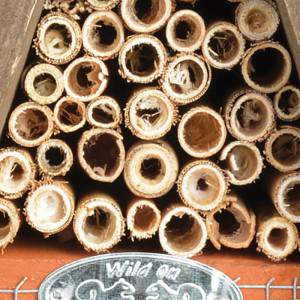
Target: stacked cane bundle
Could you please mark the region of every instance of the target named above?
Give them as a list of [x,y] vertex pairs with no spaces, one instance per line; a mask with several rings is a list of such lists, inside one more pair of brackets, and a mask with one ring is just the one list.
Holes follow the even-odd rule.
[[[292,63],[289,53],[284,46],[271,40],[279,25],[279,18],[274,4],[268,0],[218,1],[218,5],[236,13],[230,22],[230,14],[206,20],[210,1],[136,0],[48,0],[34,40],[35,61],[31,60],[23,79],[24,100],[11,111],[8,123],[9,144],[0,151],[0,223],[0,247],[4,248],[14,240],[21,222],[19,198],[25,197],[23,209],[28,224],[46,237],[64,231],[73,222],[73,231],[84,248],[98,253],[109,250],[120,241],[125,232],[126,224],[132,241],[152,238],[157,232],[162,249],[169,253],[189,257],[202,252],[208,240],[218,249],[224,246],[236,249],[248,248],[256,235],[259,250],[275,261],[286,259],[298,246],[298,232],[294,223],[300,223],[300,155],[300,131],[295,122],[300,116],[300,90],[290,83]],[[259,202],[246,196],[250,189],[258,192]],[[231,77],[244,84],[235,88]],[[94,182],[100,182],[95,190],[89,191]],[[242,2],[237,5],[228,2]]]

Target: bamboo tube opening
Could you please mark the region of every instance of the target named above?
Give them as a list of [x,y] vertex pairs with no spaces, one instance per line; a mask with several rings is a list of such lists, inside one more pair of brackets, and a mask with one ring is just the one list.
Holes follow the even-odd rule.
[[300,130],[295,127],[285,126],[280,129],[272,134],[267,140],[265,145],[265,149],[266,157],[269,163],[278,170],[282,172],[288,172],[296,170],[300,168]]
[[253,183],[257,179],[258,179],[263,169],[263,159],[261,154],[258,148],[254,144],[247,142],[240,141],[236,141],[229,144],[223,149],[220,158],[229,177],[231,183],[237,185],[244,185]]
[[148,83],[160,77],[164,70],[167,58],[166,50],[164,46],[160,40],[153,36],[149,35],[141,34],[143,35],[134,35],[129,37],[121,49],[119,55],[119,65],[120,69],[119,71],[122,77],[130,81],[138,83]]
[[149,140],[160,138],[167,134],[171,130],[172,126],[176,121],[177,119],[178,110],[165,94],[156,88],[146,88],[139,91],[132,96],[127,103],[125,111],[125,122],[133,134],[142,139]]
[[73,218],[75,201],[74,194],[70,185],[65,182],[56,181],[50,182],[42,182],[37,184],[28,196],[25,205],[26,220],[33,228],[40,232],[44,233],[46,237],[53,234],[60,232],[67,227]]
[[239,5],[236,11],[236,23],[238,27],[243,34],[246,38],[252,41],[259,41],[271,38],[277,30],[280,20],[274,4],[271,3],[264,0],[252,0],[248,1],[245,1]]
[[164,250],[170,254],[188,257],[192,257],[202,251],[206,243],[207,237],[207,231],[204,222],[198,213],[189,208],[182,206],[177,206],[179,207],[170,208],[164,216],[163,216],[159,230],[159,237],[161,245]]
[[152,33],[159,30],[164,26],[171,15],[173,9],[173,5],[172,0],[123,0],[120,7],[122,17],[127,27],[132,31],[139,33]]
[[102,11],[102,10],[107,12],[107,11],[112,9],[116,6],[117,6],[120,1],[121,0],[87,0],[88,4],[94,9],[97,10]]
[[73,227],[76,235],[79,241],[84,247],[88,251],[102,252],[110,249],[120,241],[124,233],[125,227],[121,210],[116,201],[106,194],[99,193],[88,196],[83,199],[79,205],[75,213]]
[[123,26],[122,21],[118,15],[112,11],[99,11],[93,13],[89,15],[85,22],[83,26],[83,45],[86,50],[92,55],[99,57],[103,59],[110,59],[116,56],[123,45],[125,40],[124,30]]
[[54,176],[65,176],[70,169],[73,163],[73,155],[72,151],[68,145],[64,141],[56,139],[51,139],[41,144],[37,150],[37,161],[40,169],[42,173],[47,175]]
[[156,198],[168,193],[175,183],[177,176],[179,166],[176,154],[172,148],[166,143],[162,141],[157,141],[155,142],[141,142],[131,147],[127,154],[124,171],[124,175],[125,181],[128,187],[132,192],[134,194],[140,197],[147,198]]
[[117,128],[122,122],[122,114],[121,109],[117,101],[110,97],[106,96],[102,96],[97,99],[89,103],[87,110],[87,121],[93,126],[103,128]]
[[184,105],[195,101],[205,94],[210,84],[211,80],[211,70],[209,66],[203,59],[201,56],[194,54],[181,54],[174,57],[170,60],[168,65],[161,80],[162,89],[173,101],[179,105]]
[[79,52],[81,48],[82,44],[81,31],[80,27],[76,21],[67,15],[60,13],[52,13],[45,16],[40,23],[37,30],[37,38],[35,44],[37,50],[37,54],[44,60],[51,64],[65,64],[69,62],[75,58]]
[[25,102],[17,107],[11,114],[9,121],[9,133],[11,137],[14,141],[22,146],[27,147],[34,147],[40,145],[44,141],[48,139],[52,135],[54,126],[53,121],[53,114],[50,108],[38,104],[33,102]]
[[219,69],[230,69],[239,63],[242,58],[244,54],[245,46],[245,41],[242,35],[239,31],[236,26],[230,23],[226,22],[218,22],[211,25],[207,30],[206,35],[202,44],[202,49],[203,55],[212,66]]
[[242,74],[247,84],[252,88],[264,93],[274,93],[281,89],[288,82],[291,72],[292,65],[290,55],[286,49],[279,44],[272,42],[264,42],[254,46],[247,51],[242,63]]
[[92,129],[84,132],[79,142],[78,149],[79,162],[88,175],[95,180],[103,182],[113,182],[120,175],[123,170],[125,161],[125,151],[123,142],[123,138],[117,131],[110,129],[99,129]]
[[54,120],[56,124],[60,130],[67,133],[76,131],[84,126],[86,121],[86,108],[83,102],[77,100],[70,97],[64,97],[56,103],[54,110]]
[[6,148],[0,150],[0,194],[8,199],[16,199],[21,197],[31,186],[35,178],[36,173],[36,169],[33,161],[29,153],[24,150],[13,148]]
[[12,203],[4,199],[0,199],[0,249],[4,250],[8,244],[13,242],[16,236],[20,226],[21,221],[17,207]]
[[223,146],[226,140],[227,132],[223,119],[218,113],[211,109],[207,107],[197,107],[188,111],[182,118],[179,124],[178,129],[178,139],[181,146],[188,154],[194,157],[199,158],[204,158],[209,157],[217,153]]
[[50,104],[56,102],[61,96],[64,90],[63,75],[60,69],[52,65],[42,63],[34,66],[30,69],[26,75],[24,83],[24,88],[29,98],[36,102],[40,104]]
[[167,24],[166,31],[166,37],[170,47],[176,51],[183,52],[193,52],[200,48],[204,38],[206,29],[204,21],[200,15],[194,11],[185,9],[176,12],[170,19]]
[[179,195],[184,203],[194,209],[206,212],[216,208],[223,202],[228,188],[228,182],[222,170],[215,164],[209,161],[204,160],[202,161],[195,161],[190,163],[182,169],[177,182]]
[[98,97],[104,92],[107,86],[109,73],[107,68],[104,62],[97,58],[93,57],[85,56],[76,59],[69,64],[64,73],[64,82],[66,91],[68,95],[78,100],[85,102],[96,99]]
[[287,121],[294,121],[300,118],[300,90],[292,85],[289,85],[284,87],[275,95],[274,102],[274,107],[278,117],[282,120]]

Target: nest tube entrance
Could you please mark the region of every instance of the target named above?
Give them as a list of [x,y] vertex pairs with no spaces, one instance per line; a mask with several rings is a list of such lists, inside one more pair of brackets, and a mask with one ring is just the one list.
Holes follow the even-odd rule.
[[87,0],[87,2],[92,8],[96,10],[108,12],[112,9],[119,4],[120,0]]

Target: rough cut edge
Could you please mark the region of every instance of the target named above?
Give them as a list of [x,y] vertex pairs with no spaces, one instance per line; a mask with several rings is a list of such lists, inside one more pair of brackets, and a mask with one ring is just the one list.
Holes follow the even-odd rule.
[[235,141],[226,145],[223,149],[220,155],[220,161],[225,161],[227,158],[231,150],[238,146],[243,146],[251,150],[254,154],[257,160],[257,164],[255,173],[250,177],[247,179],[240,180],[235,177],[233,173],[232,173],[227,169],[225,170],[228,176],[230,183],[236,185],[245,185],[255,183],[255,181],[259,179],[259,177],[263,170],[264,166],[263,156],[262,155],[260,151],[254,143],[252,143],[245,141]]
[[[186,164],[182,169],[178,177],[177,184],[177,191],[181,199],[184,204],[192,209],[199,211],[202,215],[206,215],[210,211],[218,208],[227,203],[228,199],[229,198],[225,197],[229,189],[229,182],[227,174],[216,164],[209,160],[195,160]],[[222,179],[223,182],[219,182],[223,191],[217,202],[215,199],[211,202],[215,202],[215,205],[205,205],[206,207],[200,207],[199,203],[197,207],[193,204],[193,202],[187,199],[184,195],[183,186],[183,182],[184,178],[188,173],[191,169],[198,166],[205,167],[207,166],[212,169],[215,169]]]
[[87,4],[93,9],[101,11],[108,11],[112,9],[118,5],[120,1],[121,0],[113,0],[101,1],[102,2],[106,3],[105,4],[99,5],[97,5],[97,2],[101,2],[100,1],[94,0],[86,0]]
[[[132,240],[137,239],[137,240],[148,239],[152,238],[156,233],[158,231],[161,220],[161,213],[160,211],[154,202],[154,201],[135,198],[137,199],[135,199],[129,203],[127,210],[127,218],[126,218],[128,230],[130,231],[131,237]],[[156,220],[151,229],[142,231],[135,227],[134,220],[135,222],[135,215],[138,208],[142,208],[146,206],[148,207],[154,212]]]
[[[43,17],[38,25],[37,29],[36,38],[32,41],[34,42],[33,46],[36,50],[36,54],[43,60],[50,64],[58,65],[62,65],[67,63],[73,60],[77,55],[80,51],[82,46],[82,38],[81,29],[78,23],[70,16],[64,13],[58,12],[53,12],[55,13],[50,13]],[[42,44],[41,37],[43,31],[49,20],[51,21],[56,19],[59,19],[63,21],[63,23],[67,24],[73,29],[72,36],[73,49],[69,55],[63,58],[52,58],[47,56],[41,48]]]
[[[208,236],[207,235],[207,231],[204,220],[202,218],[197,212],[190,208],[178,204],[174,204],[165,209],[163,213],[159,230],[159,239],[162,249],[168,253],[172,255],[180,256],[189,258],[193,256],[202,254],[202,251],[206,244]],[[165,229],[167,224],[173,216],[181,216],[185,214],[187,214],[193,217],[198,223],[201,228],[201,236],[199,236],[199,242],[197,246],[193,250],[186,252],[185,251],[181,252],[174,249],[169,245],[167,238],[165,235]]]
[[[179,111],[175,103],[171,102],[171,100],[162,92],[158,88],[152,87],[143,88],[138,90],[134,92],[127,102],[124,112],[125,121],[125,125],[132,133],[134,135],[141,139],[146,140],[152,140],[161,138],[166,135],[177,122],[179,119]],[[158,98],[160,98],[165,104],[168,108],[168,112],[171,117],[167,117],[167,119],[165,123],[160,126],[162,127],[155,129],[151,134],[151,129],[144,130],[137,126],[137,122],[133,120],[131,114],[134,114],[136,112],[134,104],[136,105],[138,101],[151,94]],[[138,119],[139,117],[135,115],[135,119]]]
[[[112,197],[107,194],[100,192],[95,192],[84,196],[79,202],[74,216],[73,225],[74,232],[78,240],[84,248],[88,252],[92,251],[97,253],[101,253],[107,251],[113,247],[120,242],[122,238],[125,234],[125,223],[120,206]],[[84,237],[81,233],[83,226],[82,220],[80,218],[80,213],[85,214],[89,213],[89,208],[95,201],[99,201],[97,207],[101,206],[110,209],[111,213],[115,215],[117,223],[115,233],[111,237],[110,242],[102,245],[100,243],[97,247],[93,246],[88,242],[84,240]]]
[[[50,138],[54,131],[54,127],[53,114],[50,108],[46,106],[43,106],[34,102],[25,102],[16,107],[11,114],[8,123],[9,136],[18,144],[25,147],[35,147],[40,145],[41,143]],[[35,140],[27,140],[23,138],[17,133],[16,126],[16,122],[17,118],[23,111],[29,109],[38,110],[42,112],[47,119],[48,123],[48,127],[46,132],[40,137]]]
[[[216,249],[221,250],[222,245],[230,248],[237,249],[248,248],[250,245],[255,235],[256,231],[256,219],[255,215],[253,211],[247,207],[240,197],[233,193],[231,193],[225,196],[226,198],[225,202],[216,209],[212,211],[208,212],[206,219],[206,225],[208,233],[209,238],[212,243]],[[244,224],[250,226],[250,230],[248,227],[244,227],[242,231],[240,227],[237,231],[230,235],[221,235],[219,232],[219,226],[218,222],[214,219],[214,215],[217,213],[230,208],[230,212],[236,216],[239,216],[235,219],[240,223],[241,227]],[[237,237],[242,234],[246,234],[249,236],[243,241],[234,241],[233,238],[235,236]],[[227,237],[231,238],[231,240],[227,240]]]

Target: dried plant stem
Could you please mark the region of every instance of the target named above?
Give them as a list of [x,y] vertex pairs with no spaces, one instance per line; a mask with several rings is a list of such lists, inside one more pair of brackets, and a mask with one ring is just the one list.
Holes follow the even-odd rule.
[[86,0],[87,2],[93,9],[101,11],[106,11],[106,12],[112,9],[119,4],[120,0]]

